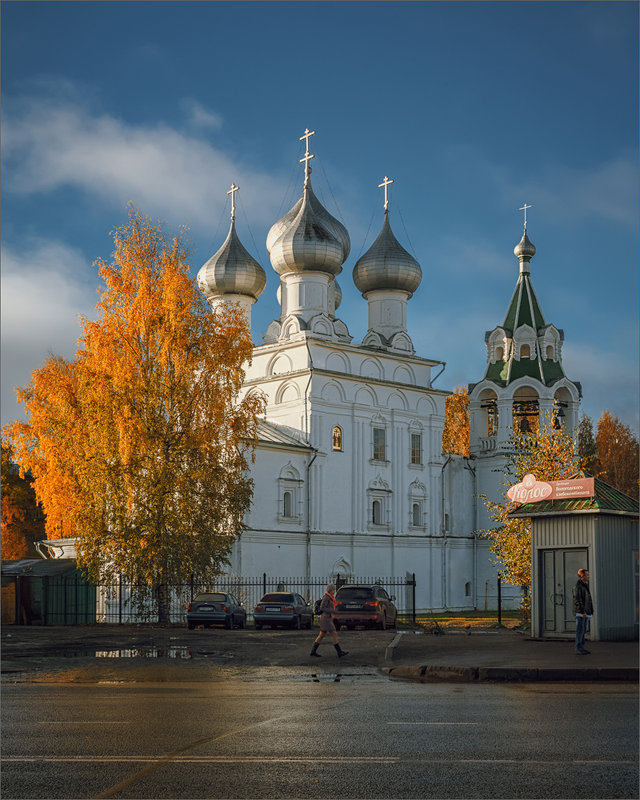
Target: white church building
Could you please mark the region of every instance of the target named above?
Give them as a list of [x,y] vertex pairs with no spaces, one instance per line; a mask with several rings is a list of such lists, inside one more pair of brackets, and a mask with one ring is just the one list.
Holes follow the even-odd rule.
[[[416,605],[419,610],[484,608],[489,594],[489,607],[495,607],[497,569],[492,563],[487,542],[475,532],[489,524],[481,494],[497,499],[502,488],[499,470],[504,462],[503,449],[513,424],[526,426],[531,418],[557,405],[569,431],[577,424],[581,387],[565,377],[562,366],[563,332],[545,321],[531,283],[530,262],[535,250],[525,231],[514,251],[520,265],[516,288],[503,323],[486,334],[488,357],[484,379],[470,386],[471,457],[442,455],[441,446],[447,392],[432,385],[445,365],[416,353],[407,326],[407,305],[422,280],[421,266],[400,244],[391,229],[386,177],[381,185],[385,198],[380,234],[353,267],[353,282],[368,304],[368,330],[362,342],[354,342],[339,314],[341,292],[337,279],[351,250],[348,230],[323,207],[311,187],[308,130],[302,194],[294,207],[271,227],[266,242],[272,267],[280,277],[278,296],[281,313],[269,326],[247,369],[243,393],[261,392],[266,398],[266,415],[260,423],[255,463],[251,469],[255,494],[244,532],[233,548],[229,573],[242,576],[270,575],[300,577],[416,576]],[[264,271],[241,244],[235,229],[235,189],[232,185],[231,229],[223,245],[201,268],[196,279],[210,305],[238,303],[250,322],[251,308],[267,285]],[[503,605],[518,605],[521,588],[505,586]]]

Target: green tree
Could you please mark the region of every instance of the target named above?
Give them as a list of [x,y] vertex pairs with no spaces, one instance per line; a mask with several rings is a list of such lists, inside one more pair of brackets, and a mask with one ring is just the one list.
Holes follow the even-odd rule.
[[5,561],[38,556],[33,543],[45,538],[44,516],[36,501],[32,478],[28,473],[21,477],[18,466],[13,459],[13,451],[9,443],[2,443],[1,464],[1,543],[2,557]]
[[595,474],[597,469],[597,448],[593,430],[593,425],[590,417],[583,413],[577,428],[577,446],[581,469],[587,474],[591,476]]
[[[554,426],[554,412],[543,414],[530,433],[512,432],[507,449],[507,459],[504,474],[504,495],[502,501],[493,501],[483,496],[490,517],[496,525],[480,532],[490,543],[490,549],[500,570],[500,575],[512,584],[529,587],[531,582],[531,528],[529,519],[510,519],[509,514],[516,506],[505,495],[509,487],[521,481],[525,475],[531,473],[539,480],[552,481],[570,478],[579,470],[579,460],[573,436]],[[522,610],[528,617],[530,597],[529,592],[523,596]]]
[[169,622],[169,585],[188,582],[190,574],[210,582],[221,572],[251,502],[252,482],[248,474],[262,401],[254,396],[240,398],[245,363],[251,359],[252,342],[240,309],[210,311],[188,274],[187,253],[180,237],[170,237],[133,208],[127,225],[115,232],[113,262],[97,264],[104,285],[97,308],[97,321],[83,320],[78,353],[73,361],[52,357],[33,373],[29,387],[18,392],[30,421],[11,425],[9,431],[19,464],[33,473],[36,494],[46,513],[48,534],[77,537],[79,563],[93,580],[111,581],[121,575],[155,598],[160,623]]

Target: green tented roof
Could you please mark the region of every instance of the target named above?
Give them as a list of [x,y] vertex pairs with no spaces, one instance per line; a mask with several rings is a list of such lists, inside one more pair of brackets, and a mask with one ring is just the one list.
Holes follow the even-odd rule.
[[528,273],[521,273],[505,319],[503,327],[514,331],[522,325],[528,325],[535,330],[545,326],[545,321],[543,316]]

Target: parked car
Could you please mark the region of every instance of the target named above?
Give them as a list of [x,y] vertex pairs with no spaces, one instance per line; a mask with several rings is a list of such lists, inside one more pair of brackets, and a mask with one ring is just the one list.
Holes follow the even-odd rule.
[[266,624],[272,627],[283,626],[299,629],[303,627],[311,628],[313,624],[313,610],[310,604],[306,602],[301,595],[291,592],[272,592],[264,595],[254,609],[254,618],[255,628],[259,630]]
[[367,627],[377,627],[384,631],[387,627],[396,627],[397,619],[397,609],[393,602],[394,596],[390,597],[384,588],[378,585],[344,585],[335,594],[336,604],[334,615],[334,623],[337,630],[342,626],[352,629],[360,625]]
[[187,625],[189,630],[193,629],[198,625],[210,626],[215,625],[223,625],[226,629],[231,629],[236,626],[245,628],[247,613],[242,604],[233,594],[226,592],[204,592],[196,595],[192,601],[187,607]]

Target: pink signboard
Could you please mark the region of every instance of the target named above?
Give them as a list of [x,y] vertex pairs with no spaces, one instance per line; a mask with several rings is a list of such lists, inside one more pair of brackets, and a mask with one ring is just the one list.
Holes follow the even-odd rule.
[[506,496],[514,503],[527,503],[558,499],[585,498],[594,496],[594,478],[586,478],[544,482],[536,479],[534,475],[526,474],[521,482],[509,488]]

